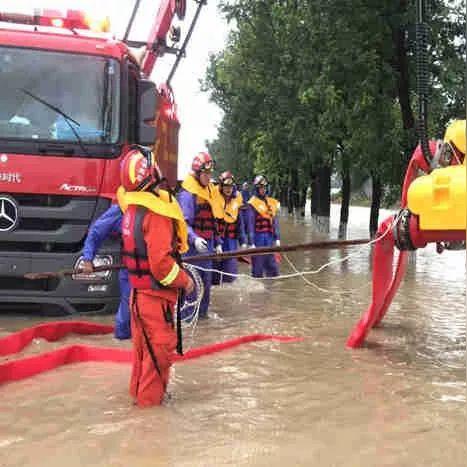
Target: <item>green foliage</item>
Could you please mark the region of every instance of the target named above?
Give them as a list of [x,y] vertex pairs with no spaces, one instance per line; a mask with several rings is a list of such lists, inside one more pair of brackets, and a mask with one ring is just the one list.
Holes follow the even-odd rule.
[[[415,1],[365,0],[222,0],[219,8],[233,26],[228,45],[223,52],[211,57],[202,87],[225,113],[217,140],[210,143],[210,148],[222,169],[228,168],[234,171],[239,179],[251,179],[254,173],[264,172],[277,187],[284,187],[294,179],[300,189],[309,184],[312,170],[324,164],[333,164],[336,171],[342,171],[342,157],[336,157],[336,147],[341,148],[352,174],[359,178],[376,174],[387,188],[388,198],[392,200],[400,185],[408,158],[416,142],[413,111],[416,107],[416,87],[413,27],[415,20]],[[465,75],[464,71],[465,43],[462,37],[465,29],[464,8],[452,1],[429,0],[431,72],[430,123],[433,137],[440,137],[448,120],[465,115]]]

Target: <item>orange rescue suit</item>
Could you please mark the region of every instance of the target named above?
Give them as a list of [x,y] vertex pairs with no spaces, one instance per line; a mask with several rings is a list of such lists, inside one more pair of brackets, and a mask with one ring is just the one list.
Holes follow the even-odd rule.
[[[188,276],[174,259],[174,244],[183,245],[186,239],[178,238],[178,242],[174,241],[180,234],[180,229],[177,229],[175,220],[179,222],[178,213],[174,214],[176,209],[168,211],[169,217],[165,208],[161,210],[165,215],[157,213],[157,203],[153,206],[146,200],[142,203],[135,193],[129,193],[132,204],[119,203],[125,211],[122,222],[123,252],[131,252],[134,244],[143,241],[146,249],[147,258],[145,260],[151,276],[160,287],[144,288],[133,287],[131,299],[131,327],[134,350],[133,365],[130,386],[130,394],[135,400],[138,406],[142,407],[161,404],[168,384],[172,356],[176,349],[177,339],[174,327],[173,315],[179,289],[186,287],[188,280]],[[137,229],[132,228],[138,212],[144,216]],[[126,259],[124,255],[123,260],[133,264],[135,257]],[[140,193],[147,198],[148,193]]]

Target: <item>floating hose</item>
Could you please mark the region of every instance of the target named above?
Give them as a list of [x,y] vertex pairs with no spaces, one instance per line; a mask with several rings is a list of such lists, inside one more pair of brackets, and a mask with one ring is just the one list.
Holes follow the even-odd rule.
[[[131,363],[133,359],[133,352],[129,349],[109,348],[83,345],[79,344],[64,347],[48,352],[7,362],[0,364],[0,384],[24,379],[53,369],[66,364],[84,362],[98,362]],[[69,334],[76,333],[84,335],[108,334],[113,332],[113,327],[96,323],[71,321],[67,322],[52,322],[32,327],[11,334],[0,339],[0,356],[13,355],[22,350],[36,338],[42,338],[52,342],[57,341]],[[282,342],[297,342],[304,339],[295,337],[264,334],[252,334],[217,343],[207,345],[189,350],[182,356],[173,354],[173,362],[189,360],[230,349],[242,344],[266,340],[272,340]]]

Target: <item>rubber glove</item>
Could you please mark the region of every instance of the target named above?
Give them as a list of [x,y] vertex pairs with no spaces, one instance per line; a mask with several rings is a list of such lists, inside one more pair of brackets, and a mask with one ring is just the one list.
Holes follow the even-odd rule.
[[200,253],[204,253],[208,251],[208,244],[206,240],[200,237],[197,237],[195,240],[195,249]]

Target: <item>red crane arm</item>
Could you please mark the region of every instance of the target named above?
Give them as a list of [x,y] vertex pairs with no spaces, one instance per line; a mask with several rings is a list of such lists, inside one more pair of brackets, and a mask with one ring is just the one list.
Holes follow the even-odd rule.
[[143,58],[142,65],[142,71],[146,76],[150,76],[156,61],[166,45],[166,38],[172,24],[173,20],[176,14],[179,19],[183,19],[186,11],[186,0],[161,0],[160,5],[148,38],[146,46],[146,52]]

